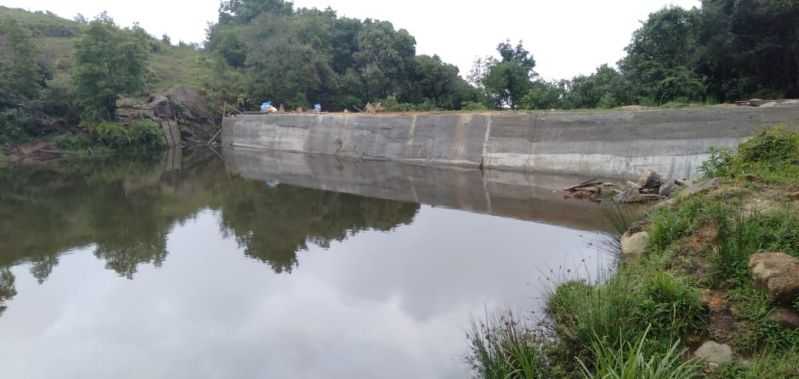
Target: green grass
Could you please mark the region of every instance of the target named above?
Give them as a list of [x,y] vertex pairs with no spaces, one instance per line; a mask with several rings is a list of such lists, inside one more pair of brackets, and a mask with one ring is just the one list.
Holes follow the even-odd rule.
[[749,364],[736,363],[722,367],[720,371],[714,374],[712,378],[723,379],[786,379],[799,378],[799,350],[795,350],[784,353],[777,354],[769,352],[760,353],[752,357]]
[[211,67],[207,60],[206,54],[189,46],[167,46],[161,43],[162,49],[151,56],[149,71],[150,71],[150,91],[156,93],[164,92],[173,87],[179,85],[190,86],[198,88],[202,88],[211,75]]
[[694,360],[683,361],[682,356],[688,351],[681,347],[679,342],[676,342],[663,352],[647,353],[645,347],[647,340],[648,330],[634,343],[621,340],[613,347],[605,343],[603,339],[597,338],[592,345],[591,349],[595,360],[593,370],[586,365],[580,360],[580,364],[584,378],[589,379],[688,379],[700,377],[702,364]]

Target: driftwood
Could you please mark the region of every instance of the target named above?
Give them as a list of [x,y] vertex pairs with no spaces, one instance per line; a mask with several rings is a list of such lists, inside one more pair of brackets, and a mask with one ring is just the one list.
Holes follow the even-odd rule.
[[207,143],[207,145],[212,145],[222,132],[224,128],[220,128]]
[[600,181],[598,181],[598,178],[593,178],[588,180],[587,180],[580,183],[576,185],[569,187],[563,189],[563,191],[570,192],[578,190],[583,188],[603,185],[604,183]]

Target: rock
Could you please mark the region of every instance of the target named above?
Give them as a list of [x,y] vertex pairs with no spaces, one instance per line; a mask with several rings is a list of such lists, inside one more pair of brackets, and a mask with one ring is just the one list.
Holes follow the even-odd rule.
[[720,187],[720,178],[714,178],[709,180],[704,180],[692,183],[691,183],[683,190],[679,193],[680,197],[686,197],[691,196],[697,194],[709,192],[716,189]]
[[782,307],[778,307],[769,315],[769,319],[773,321],[786,328],[791,328],[795,329],[799,328],[799,314],[791,309]]
[[788,198],[795,201],[799,201],[799,192],[795,192],[788,195]]
[[638,257],[644,254],[648,246],[650,238],[649,233],[644,231],[633,233],[629,231],[621,237],[621,245],[622,255],[626,257]]
[[637,183],[641,189],[651,189],[656,190],[663,184],[663,180],[661,176],[652,170],[648,170],[641,174]]
[[769,297],[773,302],[790,306],[796,299],[799,295],[799,259],[793,257],[781,252],[768,252],[764,253],[755,254],[750,258],[748,267],[757,286],[764,288],[768,291]]
[[677,188],[675,181],[669,181],[661,186],[658,192],[660,196],[666,197],[670,197],[672,194]]
[[176,113],[175,108],[169,98],[165,96],[161,95],[157,95],[152,98],[148,106],[152,109],[153,114],[155,117],[167,120],[174,120],[176,117]]
[[733,353],[731,347],[725,344],[720,344],[713,341],[707,341],[698,348],[694,353],[695,357],[706,362],[710,367],[717,367],[724,364],[732,362],[733,358]]

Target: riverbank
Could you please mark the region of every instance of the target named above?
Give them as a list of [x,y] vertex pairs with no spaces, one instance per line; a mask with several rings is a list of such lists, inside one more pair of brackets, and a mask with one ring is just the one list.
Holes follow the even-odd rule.
[[616,274],[606,280],[594,282],[579,281],[559,284],[548,301],[548,323],[532,327],[508,316],[477,325],[470,337],[474,367],[482,378],[608,377],[663,378],[669,377],[752,378],[797,378],[799,371],[795,363],[799,356],[799,175],[799,134],[776,129],[761,133],[739,147],[736,153],[715,153],[702,169],[707,177],[695,186],[656,206],[620,238],[619,250],[623,252]]

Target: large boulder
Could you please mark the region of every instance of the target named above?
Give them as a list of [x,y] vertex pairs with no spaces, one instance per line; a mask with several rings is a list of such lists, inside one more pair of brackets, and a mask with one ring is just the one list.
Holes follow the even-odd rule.
[[774,309],[769,316],[769,320],[773,321],[782,326],[782,327],[795,329],[799,328],[799,314],[791,309],[783,307],[779,307]]
[[770,298],[773,302],[790,306],[799,296],[799,259],[780,252],[768,252],[764,253],[755,254],[750,258],[748,267],[756,285],[767,290]]
[[694,356],[712,367],[717,367],[724,364],[732,362],[734,357],[733,352],[730,346],[712,341],[708,341],[703,344],[694,352]]
[[626,257],[638,257],[644,254],[648,246],[650,239],[649,233],[644,231],[634,232],[628,230],[621,238],[621,245],[622,255]]

